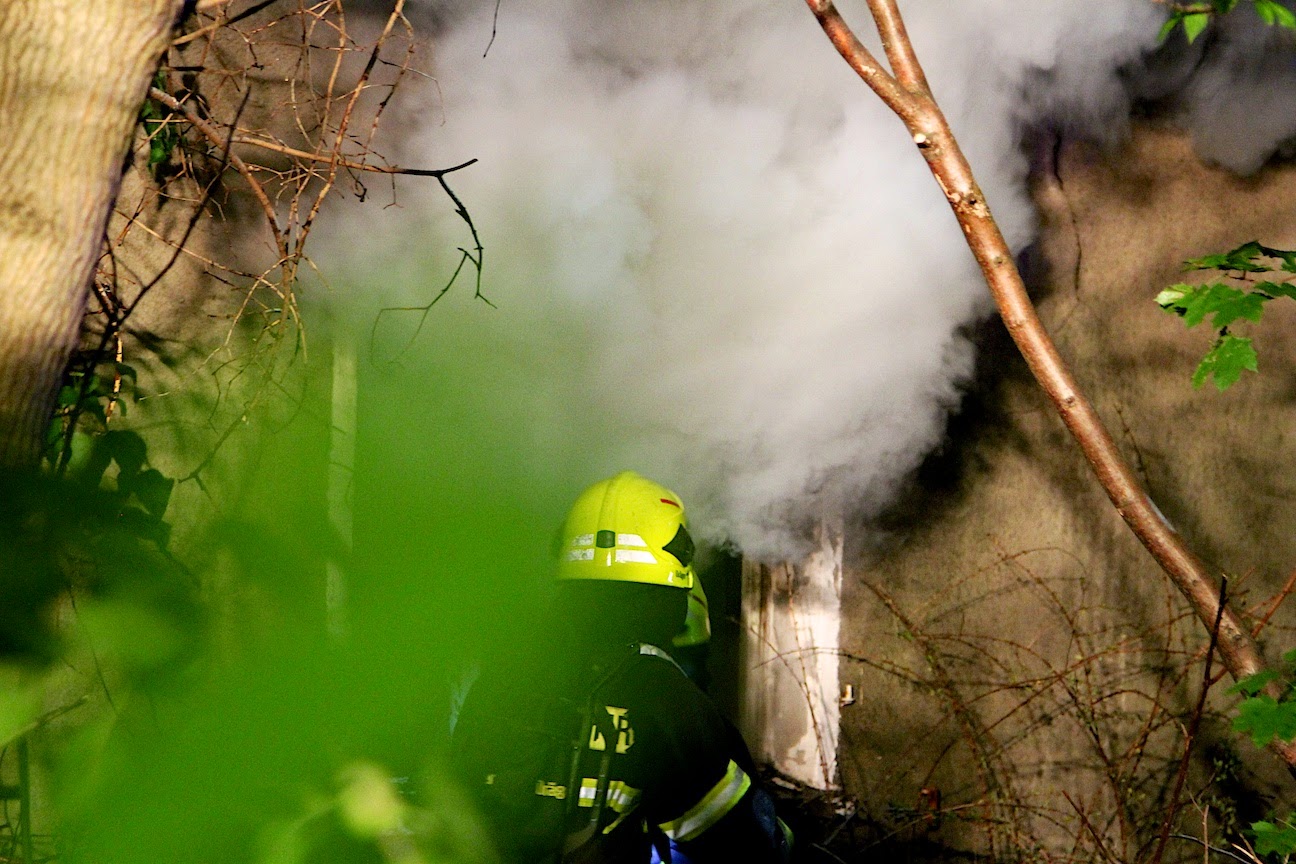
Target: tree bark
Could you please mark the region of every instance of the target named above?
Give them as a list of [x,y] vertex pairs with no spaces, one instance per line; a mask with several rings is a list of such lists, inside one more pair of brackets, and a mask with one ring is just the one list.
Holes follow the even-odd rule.
[[141,105],[184,0],[3,0],[0,4],[0,467],[28,467],[37,464],[63,371],[77,343],[89,282],[100,254],[106,222],[117,193]]
[[[888,72],[856,37],[830,0],[805,0],[841,56],[904,123],[955,214],[1009,332],[1033,374],[1077,442],[1119,515],[1146,547],[1207,628],[1217,628],[1217,643],[1225,667],[1238,680],[1261,670],[1266,666],[1251,634],[1226,602],[1221,610],[1220,589],[1215,578],[1157,511],[1088,399],[1084,396],[1037,316],[1012,255],[975,180],[970,167],[929,88],[902,21],[896,0],[867,0],[892,71]],[[1271,745],[1296,775],[1296,744],[1274,739]]]

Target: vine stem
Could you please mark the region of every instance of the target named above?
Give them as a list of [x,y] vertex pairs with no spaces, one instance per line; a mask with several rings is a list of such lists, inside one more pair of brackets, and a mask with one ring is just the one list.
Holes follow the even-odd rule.
[[[1036,313],[1009,248],[977,184],[972,171],[928,85],[904,25],[896,0],[867,0],[893,73],[887,70],[859,40],[830,0],[805,0],[831,42],[854,71],[903,122],[955,214],[1009,333],[1038,383],[1049,397],[1119,514],[1188,601],[1204,627],[1216,629],[1221,661],[1238,680],[1265,668],[1258,646],[1236,613],[1222,600],[1217,580],[1157,511],[1090,402],[1084,395]],[[1275,739],[1270,745],[1296,776],[1296,745]]]

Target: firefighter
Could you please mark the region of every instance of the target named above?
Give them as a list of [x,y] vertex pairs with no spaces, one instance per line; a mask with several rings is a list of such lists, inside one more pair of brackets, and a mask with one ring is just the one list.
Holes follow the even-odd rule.
[[458,776],[477,800],[506,862],[647,862],[654,850],[663,861],[716,862],[783,862],[790,843],[767,795],[757,784],[744,743],[708,698],[684,673],[666,649],[684,626],[688,599],[697,579],[691,567],[694,549],[681,499],[664,487],[628,470],[592,486],[578,498],[563,527],[554,618],[515,662],[485,670],[466,698],[456,729],[453,752]]
[[710,675],[707,667],[711,634],[708,600],[700,580],[695,572],[693,585],[688,595],[684,628],[671,639],[671,655],[688,676],[705,692],[709,689]]

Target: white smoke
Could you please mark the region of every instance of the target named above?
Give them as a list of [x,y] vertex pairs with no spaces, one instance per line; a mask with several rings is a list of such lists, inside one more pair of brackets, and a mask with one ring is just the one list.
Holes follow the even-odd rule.
[[1183,92],[1181,121],[1191,129],[1199,155],[1243,175],[1255,172],[1276,150],[1290,151],[1291,142],[1296,133],[1296,33],[1263,25],[1255,14],[1231,15],[1226,26],[1218,28],[1206,59]]
[[[959,328],[990,312],[988,296],[948,207],[902,127],[835,53],[801,0],[546,0],[541,4],[502,3],[489,54],[495,2],[437,9],[451,24],[435,42],[439,103],[416,135],[410,160],[434,166],[481,160],[453,180],[488,247],[484,291],[496,305],[489,328],[508,331],[509,356],[481,361],[510,363],[508,394],[531,393],[516,422],[537,427],[535,458],[577,465],[577,485],[630,466],[680,491],[702,535],[729,539],[752,557],[793,557],[803,552],[806,522],[880,507],[938,439],[974,356]],[[1005,234],[1018,250],[1030,241],[1034,227],[1020,137],[1026,127],[1043,126],[1111,142],[1124,135],[1134,98],[1192,80],[1182,108],[1208,155],[1233,167],[1254,168],[1291,130],[1290,111],[1254,138],[1245,107],[1217,122],[1210,114],[1236,90],[1231,69],[1264,62],[1239,51],[1188,74],[1200,50],[1153,73],[1143,69],[1166,11],[1150,1],[910,0],[901,4],[920,57]],[[381,263],[414,273],[375,302],[427,303],[452,260],[421,251],[457,243],[464,232],[435,187],[404,188],[401,210],[383,214]],[[842,4],[861,37],[872,32],[863,3]]]

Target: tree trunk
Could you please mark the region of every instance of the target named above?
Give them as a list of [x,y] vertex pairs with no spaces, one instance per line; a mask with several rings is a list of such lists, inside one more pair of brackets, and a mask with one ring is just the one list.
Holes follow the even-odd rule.
[[99,257],[107,218],[117,193],[141,105],[184,0],[3,0],[0,4],[0,468],[36,465],[64,367],[77,343],[89,282]]

